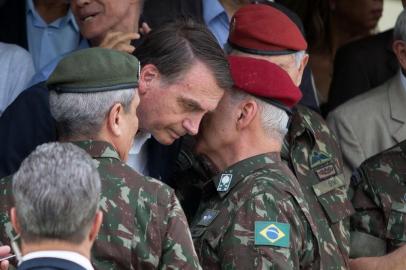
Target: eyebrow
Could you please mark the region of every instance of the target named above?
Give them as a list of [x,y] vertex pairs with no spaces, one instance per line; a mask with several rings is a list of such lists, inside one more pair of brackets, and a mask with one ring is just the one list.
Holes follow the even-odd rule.
[[196,101],[195,100],[184,97],[179,97],[178,96],[177,101],[186,111],[196,112],[197,111],[205,111],[200,104]]

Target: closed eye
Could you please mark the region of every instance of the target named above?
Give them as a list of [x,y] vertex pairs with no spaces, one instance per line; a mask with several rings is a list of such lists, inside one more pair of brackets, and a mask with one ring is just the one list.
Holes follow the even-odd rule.
[[177,100],[178,104],[187,112],[203,112],[204,110],[199,103],[194,100],[182,97],[179,97]]

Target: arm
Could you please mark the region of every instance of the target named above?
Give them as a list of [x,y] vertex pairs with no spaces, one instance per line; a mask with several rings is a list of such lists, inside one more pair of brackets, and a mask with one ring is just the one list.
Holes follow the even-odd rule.
[[166,188],[165,195],[170,197],[167,205],[162,205],[161,207],[166,213],[162,216],[164,220],[162,225],[164,225],[165,231],[163,235],[162,254],[159,269],[201,269],[197,255],[194,248],[193,243],[187,221],[179,202],[172,189]]
[[353,270],[402,270],[406,269],[406,245],[399,248],[393,252],[388,254],[384,256],[376,257],[364,257],[350,260],[350,269]]
[[[300,260],[304,255],[302,251],[306,248],[304,242],[306,235],[307,227],[302,221],[306,219],[300,215],[297,204],[293,202],[293,198],[285,198],[281,200],[280,197],[270,193],[263,193],[250,198],[246,203],[239,208],[235,217],[231,221],[231,225],[224,236],[219,250],[218,257],[220,258],[222,269],[300,269]],[[290,225],[288,246],[278,246],[278,243],[267,243],[267,245],[256,244],[254,239],[259,237],[259,230],[255,231],[255,221],[276,222]]]

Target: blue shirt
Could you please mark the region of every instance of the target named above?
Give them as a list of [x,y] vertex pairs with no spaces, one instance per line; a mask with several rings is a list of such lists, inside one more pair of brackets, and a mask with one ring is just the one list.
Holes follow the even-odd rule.
[[28,47],[33,59],[35,70],[39,71],[57,57],[76,50],[81,42],[81,36],[73,15],[70,8],[66,16],[60,18],[49,24],[46,23],[36,11],[32,0],[26,0],[26,14]]
[[221,47],[224,48],[224,46],[227,42],[228,37],[229,33],[229,19],[227,14],[225,10],[218,0],[203,0],[203,16],[205,23],[210,30],[216,38]]

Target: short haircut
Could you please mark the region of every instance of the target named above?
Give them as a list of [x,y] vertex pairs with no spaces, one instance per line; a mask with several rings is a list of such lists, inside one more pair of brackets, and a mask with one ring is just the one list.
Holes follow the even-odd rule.
[[123,89],[125,90],[120,90],[104,92],[88,93],[60,93],[53,91],[50,92],[50,111],[57,123],[58,135],[63,138],[74,139],[80,137],[91,138],[97,135],[100,131],[104,120],[114,104],[119,103],[123,105],[125,112],[130,111],[130,106],[136,92],[134,89]]
[[256,97],[240,90],[236,89],[231,91],[232,105],[245,100],[250,99],[254,100],[258,106],[260,115],[261,123],[264,133],[270,138],[276,140],[281,145],[285,136],[288,131],[289,116],[285,111]]
[[184,19],[172,22],[151,31],[146,37],[143,43],[136,49],[135,54],[142,66],[149,64],[153,64],[163,76],[165,82],[169,84],[175,83],[184,74],[188,71],[197,60],[205,64],[213,74],[219,87],[223,89],[230,89],[232,85],[232,81],[227,60],[223,51],[210,31],[202,24],[193,21],[189,19]]
[[52,239],[62,240],[73,243],[80,243],[84,240],[88,233],[98,207],[101,189],[100,177],[92,159],[85,151],[70,143],[59,143],[55,142],[40,145],[22,162],[21,166],[13,177],[12,184],[17,216],[21,229],[21,236],[26,243],[35,243]]
[[401,40],[405,42],[406,42],[406,9],[404,9],[399,15],[396,22],[394,29],[394,40]]

